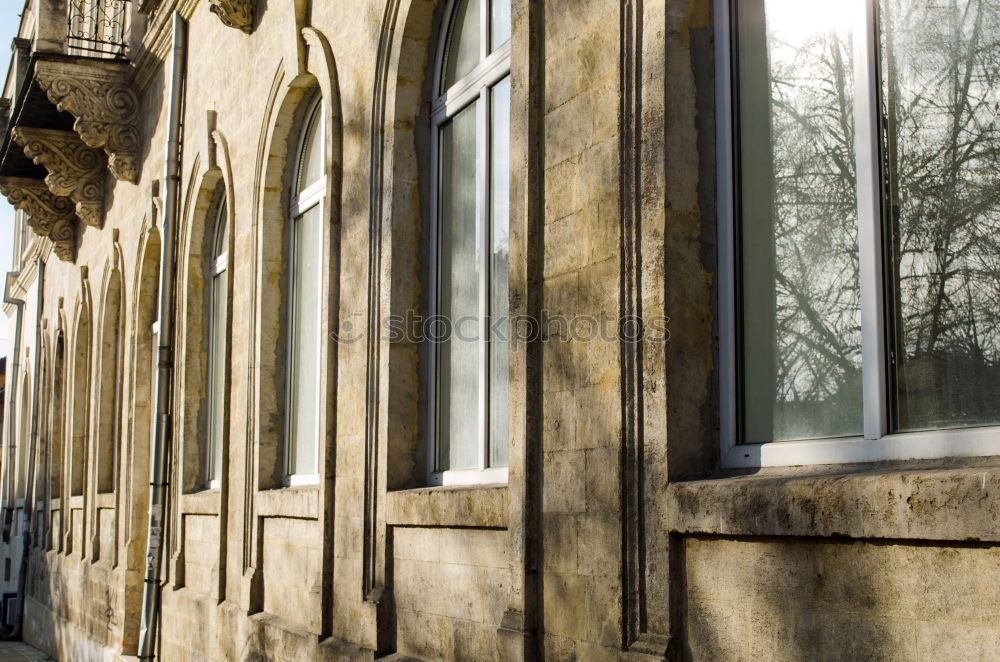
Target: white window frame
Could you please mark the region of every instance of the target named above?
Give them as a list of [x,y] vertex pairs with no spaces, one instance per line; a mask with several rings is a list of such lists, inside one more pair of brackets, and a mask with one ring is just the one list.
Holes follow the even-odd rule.
[[[429,285],[431,318],[437,316],[439,308],[439,202],[441,185],[439,154],[441,127],[459,113],[476,103],[477,122],[478,186],[476,203],[480,245],[482,275],[479,285],[480,311],[490,311],[491,250],[492,218],[488,218],[491,180],[489,149],[490,144],[491,92],[495,85],[511,74],[511,39],[491,53],[491,9],[489,0],[470,0],[480,3],[480,63],[445,91],[441,92],[446,63],[447,50],[456,13],[455,8],[456,0],[449,0],[439,40],[435,64],[434,87],[435,98],[431,110],[431,179]],[[489,340],[480,342],[479,373],[481,387],[478,407],[479,455],[479,468],[455,470],[438,468],[438,375],[439,361],[437,344],[432,342],[429,349],[431,370],[428,394],[428,436],[427,471],[428,483],[433,486],[507,483],[508,467],[489,467]],[[479,337],[488,339],[491,315],[480,318]]]
[[861,296],[863,436],[747,444],[739,444],[737,313],[735,218],[735,126],[733,97],[737,83],[733,70],[733,4],[739,0],[715,0],[716,58],[718,201],[720,437],[723,468],[747,468],[854,463],[1000,455],[1000,427],[977,427],[888,434],[889,422],[883,296],[882,231],[879,160],[879,67],[877,43],[877,3],[873,0],[848,0],[843,10],[852,12],[854,33],[855,143],[857,166],[858,232]]
[[[208,489],[220,489],[222,482],[223,469],[221,460],[219,468],[219,478],[213,477],[215,448],[211,428],[216,406],[221,406],[224,421],[226,410],[230,335],[228,331],[229,323],[229,296],[232,281],[230,276],[226,291],[226,300],[218,302],[215,297],[215,279],[229,271],[229,245],[223,246],[221,254],[216,255],[220,230],[228,232],[224,229],[228,222],[228,201],[223,198],[219,206],[211,236],[211,259],[209,264],[208,285],[209,313],[207,322],[208,366],[209,379],[207,393],[207,417],[205,453],[205,483]],[[226,360],[220,385],[213,378],[212,368],[214,357],[213,336],[215,332],[215,317],[220,303],[226,311],[226,323],[224,331]],[[218,443],[223,445],[226,436],[225,431]],[[217,396],[221,397],[221,405],[217,401]],[[215,389],[221,389],[221,393],[217,394]]]
[[[320,473],[291,473],[292,460],[291,455],[292,377],[291,372],[294,335],[292,308],[295,287],[294,274],[297,257],[294,250],[294,231],[297,220],[307,212],[318,206],[321,219],[325,217],[325,200],[328,176],[325,165],[327,144],[324,100],[318,94],[304,114],[295,154],[295,167],[289,201],[287,226],[285,234],[286,247],[287,299],[285,314],[287,338],[285,353],[285,386],[284,399],[285,405],[283,449],[283,471],[285,488],[315,485],[320,482]],[[315,114],[318,119],[319,142],[323,149],[323,169],[322,176],[302,192],[297,192],[302,169],[309,124]],[[314,451],[316,455],[316,466],[319,467],[320,435],[320,411],[323,398],[319,398],[317,405],[317,425],[314,431]],[[321,354],[321,334],[318,334],[314,355],[318,361]],[[316,386],[319,391],[321,381],[318,376]],[[322,274],[316,274],[316,278],[322,278]]]

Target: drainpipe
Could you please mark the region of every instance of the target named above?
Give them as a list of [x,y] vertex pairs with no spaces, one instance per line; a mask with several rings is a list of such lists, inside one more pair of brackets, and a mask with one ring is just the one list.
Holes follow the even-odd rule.
[[37,264],[36,326],[35,333],[32,407],[31,418],[31,427],[26,455],[27,467],[26,466],[25,504],[22,516],[23,525],[22,534],[22,554],[19,567],[17,598],[19,602],[13,635],[18,639],[21,635],[26,604],[26,586],[29,562],[33,520],[36,508],[34,491],[35,477],[35,466],[34,457],[38,444],[39,424],[39,399],[41,387],[40,371],[41,365],[41,335],[44,289],[45,264],[39,257]]
[[[17,382],[20,365],[24,304],[24,300],[13,297],[4,292],[4,302],[15,306],[17,314],[13,347],[10,359],[10,372],[8,376],[6,389],[9,394],[6,416],[7,426],[7,440],[6,457],[4,461],[3,484],[3,510],[4,514],[3,529],[3,541],[9,540],[9,529],[8,516],[12,513],[13,503],[13,477],[10,473],[13,469],[14,457],[13,453],[16,448],[16,424],[14,414],[17,408]],[[10,282],[20,276],[20,271],[7,273],[8,291]]]
[[172,28],[172,52],[169,89],[165,176],[165,198],[161,237],[161,265],[159,281],[157,370],[154,396],[156,419],[153,443],[151,450],[149,510],[145,574],[139,640],[139,660],[154,660],[162,590],[160,573],[167,520],[169,473],[169,454],[171,442],[171,399],[175,268],[174,253],[174,237],[178,219],[182,117],[187,37],[186,23],[179,13],[174,12]]

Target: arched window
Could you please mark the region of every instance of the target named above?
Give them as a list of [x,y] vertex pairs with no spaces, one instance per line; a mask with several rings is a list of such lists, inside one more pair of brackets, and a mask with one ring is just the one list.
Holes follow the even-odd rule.
[[211,244],[209,270],[209,310],[210,319],[208,393],[208,431],[206,465],[206,476],[209,487],[216,488],[221,485],[225,426],[226,384],[228,358],[228,307],[229,293],[228,266],[229,227],[227,220],[227,204],[223,201],[220,205]]
[[67,417],[65,392],[66,384],[66,337],[63,330],[58,330],[54,350],[51,404],[51,431],[49,439],[50,448],[48,456],[49,498],[54,501],[59,500],[58,512],[53,508],[51,519],[51,528],[46,538],[47,549],[61,549],[61,533],[65,524],[68,502],[63,498],[64,462]]
[[314,483],[318,481],[318,459],[320,384],[320,358],[322,291],[323,200],[326,191],[325,136],[322,118],[323,108],[322,99],[317,99],[309,110],[297,157],[293,189],[290,198],[287,265],[288,290],[286,319],[287,339],[285,462],[286,483],[290,485]]
[[97,462],[97,494],[114,493],[117,487],[118,463],[122,435],[123,355],[124,323],[121,274],[116,268],[110,275],[105,297],[103,323],[101,330],[102,337],[100,349],[101,381],[98,406],[100,411]]
[[65,353],[65,334],[60,330],[56,337],[53,365],[51,426],[49,462],[50,495],[52,499],[58,499],[62,497],[63,469],[63,457],[65,441],[65,426],[67,418],[65,407]]
[[[89,314],[84,310],[80,315],[74,336],[74,356],[72,396],[69,401],[71,412],[71,434],[67,457],[68,472],[67,476],[69,496],[76,497],[84,495],[86,467],[86,452],[89,426],[91,383],[91,327]],[[67,528],[72,523],[67,518]]]
[[431,483],[486,482],[505,479],[508,456],[508,320],[510,84],[510,0],[454,0],[446,19],[439,54],[432,117],[433,204],[432,213],[432,315],[447,318],[450,335],[432,348],[433,364]]

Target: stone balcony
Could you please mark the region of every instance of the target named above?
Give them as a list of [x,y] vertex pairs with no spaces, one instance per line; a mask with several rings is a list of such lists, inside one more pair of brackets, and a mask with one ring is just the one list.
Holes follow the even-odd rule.
[[49,238],[58,258],[74,261],[80,223],[101,229],[104,218],[104,200],[109,177],[136,184],[139,173],[139,100],[132,86],[128,44],[132,7],[128,0],[33,0],[26,9],[37,11],[36,34],[14,41],[14,56],[7,83],[7,98],[0,100],[0,191],[14,207],[27,213],[28,224],[37,235]]

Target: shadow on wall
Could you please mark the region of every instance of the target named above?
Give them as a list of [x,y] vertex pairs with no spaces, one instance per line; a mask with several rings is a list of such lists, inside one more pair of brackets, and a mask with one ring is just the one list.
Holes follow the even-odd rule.
[[970,543],[950,543],[946,546],[896,541],[782,538],[732,538],[692,536],[684,539],[679,571],[685,596],[685,659],[718,661],[747,659],[786,660],[940,660],[993,659],[1000,642],[998,589],[1000,554],[995,547]]

